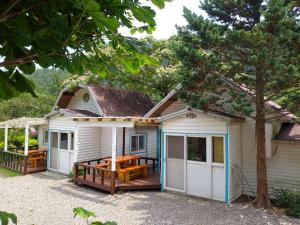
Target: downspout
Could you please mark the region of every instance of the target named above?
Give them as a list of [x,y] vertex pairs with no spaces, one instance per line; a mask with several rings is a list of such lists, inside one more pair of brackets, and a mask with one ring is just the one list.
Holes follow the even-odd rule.
[[226,126],[225,144],[225,162],[226,160],[225,169],[225,201],[226,205],[229,205],[229,132],[228,123]]
[[157,127],[157,143],[155,144],[157,144],[156,148],[157,146],[156,157],[158,162],[157,167],[157,171],[160,171],[161,165],[160,167],[161,162],[161,158],[160,154],[161,150],[160,144],[161,146],[161,141],[160,137],[161,133],[160,135],[161,132],[159,127]]
[[164,133],[162,130],[161,135],[161,170],[160,175],[161,187],[161,191],[164,191],[164,169],[165,171],[164,166],[164,160],[165,162],[164,155],[164,150],[165,152],[164,145],[165,140],[164,137]]

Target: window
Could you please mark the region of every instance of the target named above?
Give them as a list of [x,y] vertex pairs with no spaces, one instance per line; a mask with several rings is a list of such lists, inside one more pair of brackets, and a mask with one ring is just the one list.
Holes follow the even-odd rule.
[[207,158],[206,148],[206,138],[200,137],[188,137],[188,160],[195,161],[206,162]]
[[132,135],[130,138],[130,151],[134,153],[135,152],[141,152],[146,150],[146,134],[138,134],[136,135]]
[[60,149],[68,150],[68,133],[60,133]]
[[218,163],[224,163],[224,138],[222,137],[212,137],[212,141],[213,155],[213,162]]
[[84,102],[88,102],[90,97],[89,98],[89,93],[85,93],[83,96],[83,100]]
[[43,132],[43,144],[48,144],[48,131],[49,133],[48,129],[44,129]]

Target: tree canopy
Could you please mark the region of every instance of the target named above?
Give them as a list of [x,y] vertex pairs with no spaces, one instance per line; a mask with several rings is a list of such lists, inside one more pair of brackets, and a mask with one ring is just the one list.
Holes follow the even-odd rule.
[[[177,72],[180,64],[173,51],[172,46],[176,41],[176,37],[173,37],[167,40],[158,41],[151,37],[139,40],[146,46],[142,51],[158,62],[154,65],[145,65],[140,67],[138,71],[130,71],[120,68],[116,71],[106,74],[106,76],[99,76],[91,72],[87,72],[82,75],[74,75],[67,78],[64,82],[65,86],[72,87],[82,84],[91,84],[104,85],[142,92],[149,95],[154,101],[158,101],[165,96],[178,84],[179,80]],[[114,58],[114,54],[116,54],[109,46],[106,51],[106,53],[109,57]]]
[[[145,5],[142,1],[130,0],[64,0],[51,1],[37,0],[27,1],[14,0],[10,1],[0,1],[0,98],[7,99],[17,95],[22,92],[28,92],[34,95],[34,84],[23,74],[32,74],[36,69],[36,65],[46,68],[51,66],[57,68],[80,74],[88,70],[96,74],[104,74],[121,66],[125,69],[138,69],[140,65],[153,63],[152,59],[140,51],[141,43],[132,38],[123,36],[117,31],[121,27],[126,27],[135,31],[143,31],[150,32],[154,29],[156,24],[154,19],[155,11],[150,7]],[[116,52],[114,59],[109,58],[102,52],[102,48],[110,45]],[[150,0],[154,5],[160,8],[164,7],[164,0]],[[132,25],[134,20],[141,22],[142,26],[138,27]]]
[[[234,113],[247,114],[256,120],[257,175],[257,196],[254,204],[259,207],[270,207],[268,194],[266,166],[265,131],[265,121],[271,118],[266,106],[266,101],[289,98],[290,103],[286,106],[296,106],[297,98],[292,98],[291,93],[299,93],[300,85],[300,32],[299,9],[294,1],[276,0],[251,0],[233,1],[204,0],[200,6],[207,14],[207,18],[195,14],[187,9],[183,10],[188,25],[179,29],[180,43],[175,47],[178,57],[182,59],[183,67],[181,71],[183,88],[182,96],[194,107],[206,110],[212,107],[221,107],[226,110],[230,110]],[[232,82],[243,89],[233,87],[228,91],[226,80]]]

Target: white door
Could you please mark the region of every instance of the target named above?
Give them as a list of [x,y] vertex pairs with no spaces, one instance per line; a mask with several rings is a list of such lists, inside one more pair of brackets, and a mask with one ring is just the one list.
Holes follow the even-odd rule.
[[186,177],[187,181],[187,193],[193,195],[204,197],[210,197],[210,180],[209,147],[208,138],[204,137],[187,137],[187,173]]
[[210,198],[223,201],[225,198],[225,176],[224,161],[225,141],[224,136],[212,135],[202,136],[188,135],[182,136],[166,135],[165,138],[166,141],[165,146],[166,151],[165,172],[165,185],[166,189],[174,190],[201,197]]
[[185,189],[185,152],[184,154],[185,137],[183,136],[173,136],[170,135],[166,136],[166,188],[171,189],[169,190],[174,190],[183,192]]
[[50,158],[50,169],[53,169],[65,174],[67,174],[71,172],[73,167],[74,161],[74,136],[73,132],[51,132],[51,143]]
[[223,200],[225,199],[225,169],[224,164],[225,160],[224,156],[225,148],[225,140],[224,136],[212,136],[211,139],[211,183],[212,185],[211,194],[212,199]]
[[57,170],[58,168],[58,132],[51,132],[50,139],[50,147],[51,147],[49,152],[51,153],[49,155],[50,159],[50,166],[49,164],[50,169],[52,169]]

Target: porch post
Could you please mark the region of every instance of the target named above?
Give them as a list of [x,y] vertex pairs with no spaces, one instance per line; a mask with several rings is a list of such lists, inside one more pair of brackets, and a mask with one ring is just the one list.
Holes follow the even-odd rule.
[[116,169],[116,158],[117,142],[117,129],[116,127],[112,127],[112,171],[115,171]]
[[28,143],[29,139],[28,141],[29,137],[29,126],[26,122],[25,129],[25,134],[24,149],[24,155],[27,156],[28,154]]
[[5,125],[5,132],[4,147],[4,151],[8,151],[8,125]]

